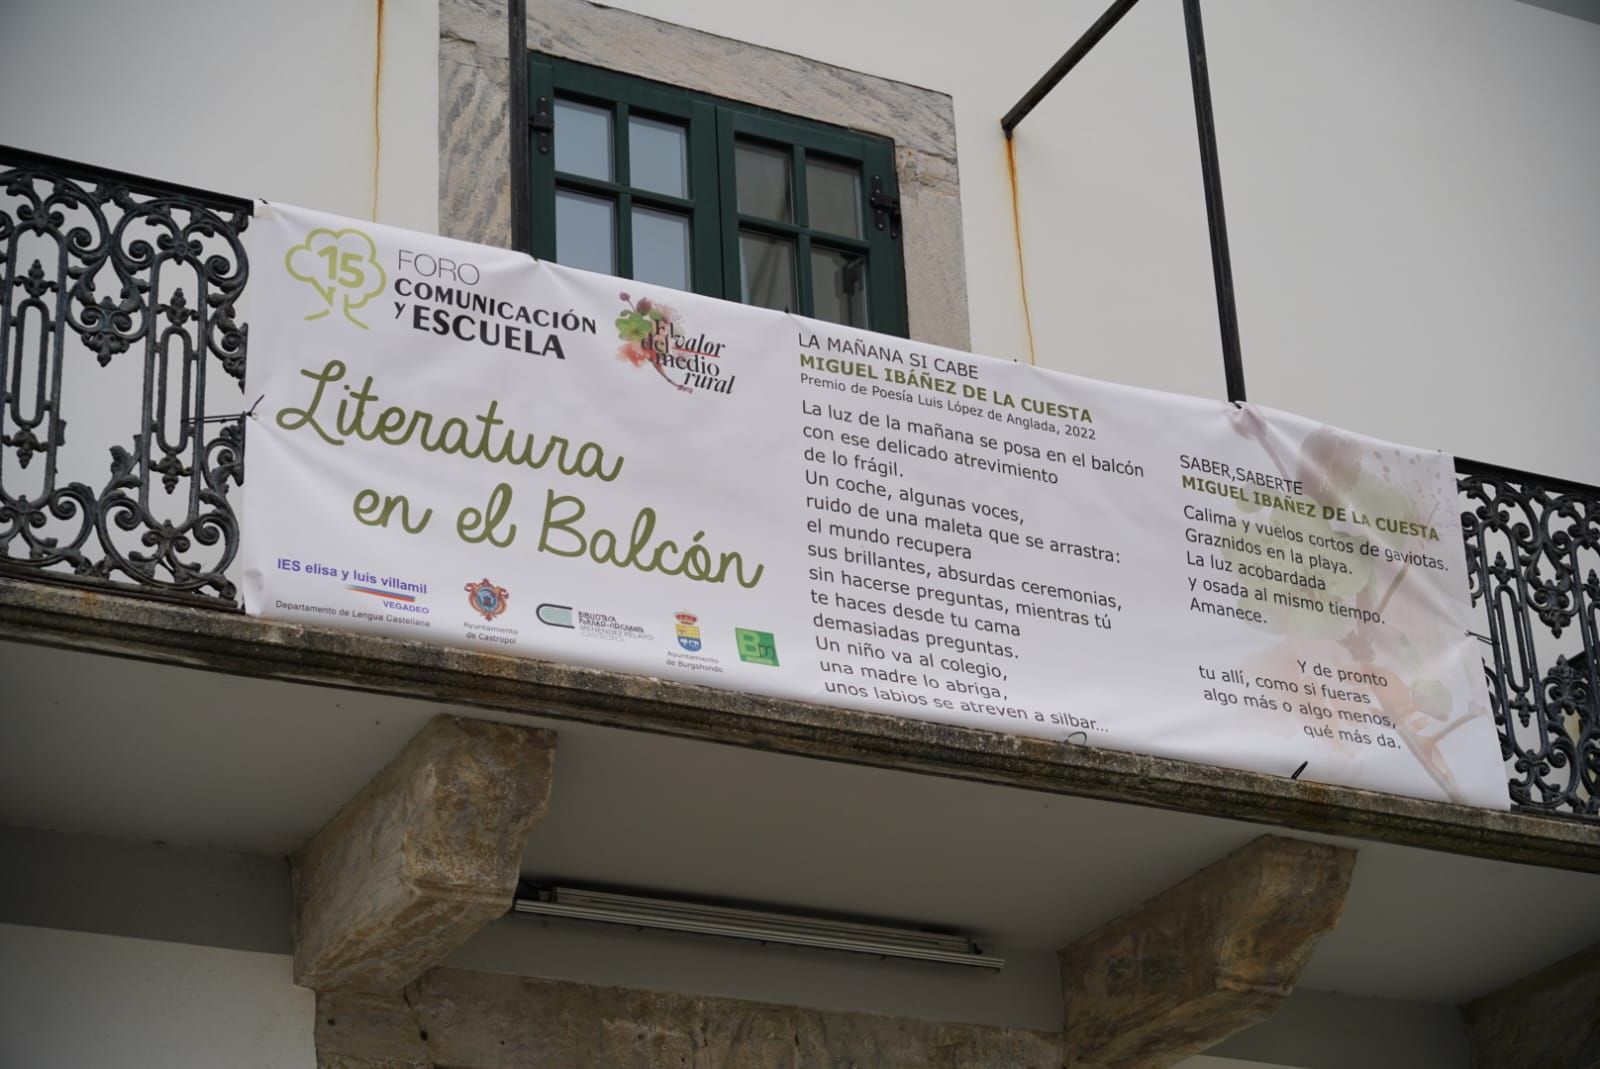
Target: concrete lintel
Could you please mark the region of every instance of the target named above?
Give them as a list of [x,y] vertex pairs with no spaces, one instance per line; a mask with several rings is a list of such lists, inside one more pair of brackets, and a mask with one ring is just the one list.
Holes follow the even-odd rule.
[[1060,954],[1065,1012],[1064,1034],[1068,1069],[1164,1069],[1271,1015],[1292,990],[1318,939],[1336,925],[1342,911],[1357,856],[1349,849],[1265,835],[1070,944]]
[[1473,1069],[1541,1069],[1559,1066],[1568,1069],[1600,1069],[1600,943],[1462,1006],[1462,1014],[1471,1048]]
[[687,1069],[830,1069],[844,1065],[895,1069],[1060,1069],[1060,1035],[1014,1028],[934,1022],[845,1011],[828,1011],[726,998],[602,986],[435,967],[399,996],[347,1000],[319,997],[316,1042],[319,1069],[519,1069],[526,1066],[559,1066],[565,1069],[612,1069],[672,1066]]
[[439,715],[430,722],[291,859],[295,917],[294,982],[317,990],[350,989],[395,993],[511,907],[521,855],[533,826],[546,812],[556,736],[545,730]]
[[318,1069],[434,1069],[435,1063],[426,1043],[426,1036],[404,991],[379,994],[361,991],[330,991],[317,994],[314,1033]]
[[784,700],[569,665],[252,618],[239,614],[0,576],[0,632],[6,639],[252,677],[340,687],[628,729],[844,762],[1201,814],[1549,867],[1600,873],[1600,836],[1585,822],[1520,813],[1492,811],[915,719]]

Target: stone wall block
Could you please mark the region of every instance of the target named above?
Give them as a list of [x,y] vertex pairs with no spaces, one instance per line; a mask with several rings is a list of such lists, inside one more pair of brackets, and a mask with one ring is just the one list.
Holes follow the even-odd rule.
[[403,993],[374,994],[369,992],[336,991],[318,993],[314,1032],[318,1069],[433,1069],[434,1062],[422,1037],[415,1016]]
[[1355,851],[1266,835],[1072,943],[1061,952],[1067,1065],[1076,1069],[1162,1069],[1270,1016],[1292,990],[1318,939],[1338,923],[1354,867]]
[[521,855],[531,830],[546,811],[556,737],[550,732],[484,721],[441,716],[429,722],[291,861],[296,918],[295,980],[316,990],[349,988],[380,992],[399,990],[512,905]]
[[1461,1007],[1471,1049],[1473,1069],[1600,1069],[1600,944],[1595,945]]
[[844,1065],[888,1069],[1060,1069],[1060,1036],[1019,1029],[922,1021],[916,1019],[778,1005],[732,999],[591,985],[440,968],[430,971],[407,992],[435,1064],[460,1069],[518,1069],[547,1066],[565,1069],[836,1069]]

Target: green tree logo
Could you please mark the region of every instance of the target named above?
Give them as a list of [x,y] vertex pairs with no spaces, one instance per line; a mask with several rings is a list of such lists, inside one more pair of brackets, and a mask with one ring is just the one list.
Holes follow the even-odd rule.
[[348,321],[365,330],[369,326],[354,314],[384,290],[387,280],[386,273],[379,263],[375,243],[366,233],[353,228],[334,230],[320,228],[310,231],[302,243],[290,249],[285,258],[285,267],[290,276],[311,285],[327,307],[304,317],[309,321],[326,317],[337,308]]

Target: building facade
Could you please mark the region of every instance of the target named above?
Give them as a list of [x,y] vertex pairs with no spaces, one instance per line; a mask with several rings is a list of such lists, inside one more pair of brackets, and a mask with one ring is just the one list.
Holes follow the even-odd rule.
[[[222,498],[221,544],[250,535],[242,366],[252,320],[247,273],[230,240],[249,227],[250,198],[304,205],[1076,374],[1199,396],[1226,396],[1182,8],[1176,0],[1136,5],[1008,138],[999,119],[1098,16],[1093,3],[974,5],[528,0],[515,32],[509,0],[115,4],[78,0],[0,9],[0,218],[13,377],[0,374],[0,488],[66,522],[100,509],[101,526],[65,549],[0,511],[0,1063],[22,1066],[1267,1066],[1600,1066],[1600,843],[1593,581],[1600,445],[1586,406],[1600,379],[1600,214],[1592,194],[1600,137],[1588,110],[1600,85],[1600,24],[1579,5],[1501,0],[1207,5],[1206,37],[1250,400],[1461,458],[1463,501],[1513,561],[1473,558],[1487,660],[1516,809],[1500,813],[1073,745],[258,620],[236,612],[236,573],[141,563],[138,534],[161,530],[160,510],[109,509],[105,480],[194,488],[190,520]],[[539,888],[575,887],[824,921],[960,933],[1005,967],[980,968],[507,910]],[[184,276],[199,319],[125,247],[122,269],[151,283],[131,315],[28,282],[28,261],[88,246],[138,210],[156,213],[220,260]],[[133,359],[150,335],[144,311],[195,338],[211,376],[173,391]],[[29,199],[59,181],[105,191],[97,206]],[[40,207],[63,214],[47,235],[15,224]]]

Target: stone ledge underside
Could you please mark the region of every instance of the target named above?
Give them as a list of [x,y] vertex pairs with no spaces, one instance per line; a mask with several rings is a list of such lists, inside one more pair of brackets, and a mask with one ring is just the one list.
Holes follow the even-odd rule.
[[1473,1069],[1537,1069],[1558,1066],[1568,1069],[1600,1069],[1600,943],[1460,1007],[1471,1047]]
[[1356,863],[1356,850],[1268,835],[1259,838],[1074,941],[1059,953],[1064,1008],[1066,1063],[1070,1069],[1166,1069],[1272,1016],[1294,990],[1318,940],[1339,923]]
[[434,717],[290,859],[295,909],[294,982],[313,989],[354,988],[370,992],[397,992],[511,907],[518,878],[518,866],[531,831],[547,812],[556,741],[553,732],[518,725],[442,715]]
[[1600,873],[1600,830],[1588,823],[1519,813],[1498,812],[921,720],[777,699],[568,665],[262,620],[227,612],[0,576],[0,635],[13,640],[252,677],[346,688],[627,729],[850,763],[1152,807],[1548,867]]
[[697,1069],[825,1069],[846,1065],[890,1069],[1058,1069],[1062,1065],[1061,1035],[1013,1028],[933,1022],[854,1012],[821,1010],[727,998],[593,985],[442,968],[428,971],[401,996],[325,995],[318,998],[316,1044],[320,1069],[519,1069],[526,1066],[561,1066],[570,1069],[638,1069],[668,1065]]

